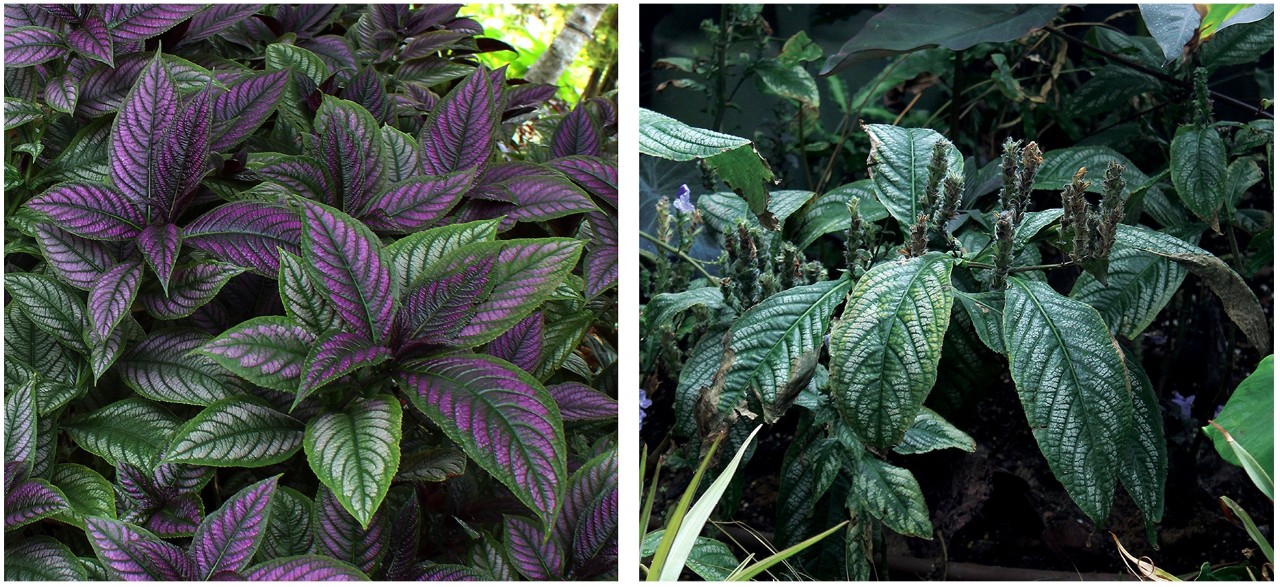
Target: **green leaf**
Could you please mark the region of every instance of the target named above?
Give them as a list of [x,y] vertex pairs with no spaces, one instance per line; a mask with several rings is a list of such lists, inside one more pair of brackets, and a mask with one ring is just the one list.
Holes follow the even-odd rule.
[[[1268,355],[1259,364],[1256,370],[1247,378],[1239,384],[1214,421],[1227,430],[1238,443],[1263,466],[1267,475],[1273,477],[1274,447],[1273,439],[1274,433],[1274,401],[1273,376],[1274,356]],[[1241,462],[1229,445],[1228,441],[1209,424],[1201,428],[1213,441],[1218,454],[1227,461],[1240,467]]]
[[[710,538],[698,536],[685,562],[686,566],[705,581],[725,581],[739,566],[739,562],[730,548],[721,541]],[[652,556],[665,532],[664,528],[648,533],[645,538],[641,556]]]
[[[579,346],[583,338],[594,323],[595,313],[587,309],[562,315],[562,314],[547,313],[543,336],[543,348],[537,366],[531,373],[541,381],[545,381],[550,375],[562,366]],[[548,308],[555,307],[549,303]]]
[[1120,65],[1106,65],[1094,72],[1092,77],[1071,94],[1068,110],[1073,117],[1082,118],[1096,116],[1103,113],[1132,111],[1131,102],[1137,97],[1147,93],[1160,91],[1163,87],[1161,81],[1151,76]]
[[306,49],[294,45],[278,43],[273,43],[267,46],[265,54],[265,70],[270,71],[290,69],[309,77],[317,86],[330,76],[328,67],[316,54]]
[[804,249],[823,235],[846,232],[850,224],[848,205],[851,200],[857,199],[860,219],[865,222],[876,222],[889,216],[888,212],[876,198],[872,180],[866,179],[834,188],[801,208],[792,218],[794,227],[792,240],[800,249]]
[[[1268,15],[1265,19],[1251,23],[1230,27],[1214,35],[1203,44],[1201,51],[1201,64],[1211,71],[1224,66],[1255,62],[1274,46],[1274,16]],[[1260,7],[1264,5],[1254,5]]]
[[893,449],[895,453],[907,455],[923,453],[950,448],[955,448],[969,452],[976,451],[976,443],[973,438],[957,428],[929,408],[922,408],[908,429],[901,443]]
[[924,498],[918,483],[910,471],[890,465],[870,455],[864,455],[857,473],[854,477],[853,485],[848,497],[848,508],[861,510],[884,523],[890,529],[901,534],[928,539],[932,539],[933,529]]
[[[313,334],[319,334],[339,327],[341,322],[332,305],[324,295],[320,292],[301,258],[285,251],[280,250],[280,270],[278,278],[279,294],[287,316]],[[275,385],[258,384],[278,389]],[[296,389],[296,382],[291,390]]]
[[1121,353],[1099,313],[1086,304],[1060,295],[1045,283],[1011,277],[1005,300],[1004,333],[1010,364],[1010,371],[1036,441],[1056,478],[1062,483],[1071,497],[1096,524],[1104,523],[1109,512],[1122,460],[1119,453],[1122,439],[1127,438],[1132,423],[1133,403]]
[[51,537],[37,536],[15,543],[7,543],[4,555],[4,581],[87,581],[89,577],[85,567],[69,548]]
[[1183,251],[1199,249],[1170,235],[1135,226],[1118,225],[1116,241],[1108,260],[1106,285],[1087,272],[1080,275],[1069,296],[1096,308],[1115,335],[1136,340],[1154,320],[1180,287],[1187,272],[1176,263],[1149,252],[1148,249],[1168,247]]
[[191,330],[161,330],[154,332],[146,339],[136,344],[117,363],[123,382],[142,396],[159,401],[203,406],[243,393],[243,382],[210,358],[193,352],[211,340],[207,333]]
[[835,439],[822,434],[820,428],[811,424],[812,418],[802,418],[795,437],[787,449],[782,462],[778,495],[778,513],[776,523],[775,546],[783,548],[799,543],[809,536],[811,523],[819,500],[830,490],[845,462],[843,445]]
[[1171,252],[1152,250],[1156,254],[1172,260],[1200,277],[1220,299],[1227,314],[1246,336],[1257,351],[1261,354],[1269,354],[1271,350],[1271,329],[1266,314],[1250,286],[1223,261],[1214,255],[1202,250],[1197,253]]
[[53,518],[84,529],[84,517],[105,517],[114,519],[117,515],[114,489],[110,482],[97,472],[82,465],[71,463],[58,463],[49,481],[64,493],[71,509],[54,514]]
[[304,362],[310,350],[317,346],[315,339],[299,330],[300,326],[288,318],[276,316],[263,316],[249,320],[229,329],[200,347],[197,351],[233,373],[256,385],[291,393],[297,392]]
[[[1145,184],[1149,178],[1126,157],[1110,147],[1100,146],[1079,146],[1044,152],[1044,161],[1037,173],[1033,186],[1035,190],[1048,190],[1059,194],[1065,185],[1071,183],[1073,176],[1082,166],[1091,171],[1093,175],[1099,177],[1113,159],[1124,166],[1122,176],[1130,188]],[[1102,181],[1095,181],[1087,188],[1090,192],[1101,193],[1103,189]]]
[[685,311],[695,307],[705,307],[713,313],[724,306],[723,292],[717,287],[702,287],[674,293],[662,293],[655,296],[644,306],[642,317],[645,334],[662,325],[676,325],[675,318]]
[[400,282],[402,291],[421,277],[425,271],[450,253],[468,244],[493,241],[502,219],[492,219],[459,224],[452,224],[415,233],[398,240],[384,249],[391,266],[392,275]]
[[[9,368],[21,365],[28,376],[35,375],[45,383],[58,383],[75,389],[85,368],[83,361],[69,349],[59,344],[52,338],[48,336],[29,318],[20,310],[19,305],[11,303],[4,311],[4,350],[6,373],[6,384],[11,386],[19,383],[10,381]],[[61,406],[51,405],[39,389],[41,384],[37,383],[36,395],[38,409],[42,415]]]
[[1125,365],[1130,386],[1132,391],[1133,423],[1128,434],[1120,445],[1121,463],[1119,479],[1126,491],[1140,507],[1150,530],[1152,525],[1162,519],[1164,511],[1164,499],[1168,466],[1168,457],[1161,410],[1151,383],[1139,362],[1132,355],[1125,353]]
[[1210,225],[1215,231],[1219,231],[1218,212],[1224,202],[1227,164],[1225,144],[1214,128],[1197,128],[1186,126],[1180,128],[1170,147],[1171,180],[1182,201],[1196,216]]
[[415,481],[439,483],[464,474],[467,460],[465,454],[456,450],[448,448],[429,448],[404,455],[396,476],[397,480],[408,481]]
[[765,60],[758,63],[754,71],[759,75],[763,92],[798,102],[805,107],[818,108],[820,97],[817,85],[811,74],[801,64],[788,65],[778,61]]
[[692,438],[697,432],[695,414],[698,400],[704,390],[710,388],[721,365],[724,354],[724,346],[722,340],[723,331],[718,329],[707,333],[698,341],[680,373],[678,378],[675,403],[675,434]]
[[366,529],[385,497],[399,464],[402,412],[398,400],[388,395],[380,395],[370,399],[353,401],[344,411],[320,415],[307,424],[304,447],[311,468],[321,482],[332,491],[344,508]]
[[39,104],[26,100],[14,97],[6,96],[4,100],[5,130],[11,130],[18,127],[43,117],[44,113]]
[[165,448],[181,421],[163,408],[147,400],[136,398],[130,398],[111,404],[67,423],[62,427],[81,448],[104,459],[113,466],[123,462],[150,470],[156,462],[160,451]]
[[1004,296],[1002,292],[991,291],[978,293],[969,293],[954,288],[953,294],[967,313],[981,342],[994,352],[1001,354],[1005,353],[1002,321]]
[[[739,221],[743,221],[753,227],[759,227],[760,223],[756,216],[751,213],[746,202],[735,194],[723,192],[702,195],[698,198],[697,205],[707,225],[719,232],[726,233],[735,230]],[[779,222],[783,222],[813,196],[812,192],[801,190],[780,190],[772,193],[768,206],[768,212]]]
[[944,335],[949,325],[953,294],[950,279],[953,263],[941,253],[930,253],[923,257],[887,262],[872,268],[855,286],[841,320],[832,328],[830,344],[830,366],[834,406],[862,441],[880,450],[887,450],[897,445],[916,416],[936,379]]
[[[930,129],[922,128],[902,128],[890,125],[873,124],[862,127],[870,138],[870,153],[868,159],[868,169],[878,200],[897,221],[904,230],[914,223],[918,214],[931,212],[921,207],[928,187],[929,165],[935,143],[945,137]],[[947,148],[947,173],[963,174],[963,157],[953,145]]]
[[843,302],[852,285],[846,278],[788,289],[771,296],[748,310],[731,327],[720,371],[724,375],[717,376],[710,390],[703,393],[717,404],[721,413],[734,409],[749,395],[759,402],[765,423],[771,423],[780,418],[809,380],[817,363],[835,309]]
[[20,386],[4,398],[4,456],[6,462],[26,461],[25,469],[29,472],[36,449],[37,412],[34,394],[34,380],[30,380],[25,384]]
[[301,448],[303,436],[302,423],[269,407],[265,402],[252,397],[243,396],[214,402],[177,430],[165,455],[165,462],[171,462],[226,467],[260,467],[285,461]]
[[305,555],[314,551],[315,536],[313,530],[313,505],[308,497],[289,487],[279,486],[272,496],[271,514],[268,518],[260,548],[254,559],[260,562],[265,562],[275,559]]
[[31,273],[9,273],[5,276],[5,286],[20,311],[39,328],[61,344],[84,355],[89,355],[89,349],[84,339],[90,328],[83,300],[59,283],[42,275]]

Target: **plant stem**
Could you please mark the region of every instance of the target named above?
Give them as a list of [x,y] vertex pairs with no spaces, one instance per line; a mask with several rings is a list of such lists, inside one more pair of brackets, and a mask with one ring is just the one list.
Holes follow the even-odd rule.
[[726,107],[726,64],[731,32],[730,13],[730,4],[723,4],[721,8],[720,36],[716,47],[718,64],[717,69],[717,81],[715,101],[716,112],[713,127],[715,131],[720,132]]
[[698,260],[692,258],[682,251],[641,230],[640,235],[653,243],[665,251],[672,254],[689,263],[706,277],[714,283],[717,282],[717,278],[706,270]]

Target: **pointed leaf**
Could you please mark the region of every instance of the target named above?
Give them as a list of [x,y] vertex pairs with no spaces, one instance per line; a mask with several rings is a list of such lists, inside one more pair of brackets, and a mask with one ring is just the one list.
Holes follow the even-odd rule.
[[371,520],[385,496],[399,464],[402,412],[398,401],[393,397],[381,395],[372,399],[353,401],[344,411],[327,413],[314,419],[307,425],[304,445],[310,466],[322,483],[333,491],[337,500],[365,529],[369,529]]
[[102,18],[95,14],[91,14],[82,20],[76,29],[67,34],[66,39],[70,48],[85,56],[103,63],[110,67],[114,67],[114,48],[111,34]]
[[213,103],[213,119],[212,140],[210,150],[218,152],[231,148],[250,136],[274,111],[276,104],[283,92],[288,77],[286,72],[273,72],[260,75],[253,75],[229,86],[226,91],[217,95]]
[[494,240],[499,221],[495,219],[448,225],[416,233],[400,239],[386,248],[386,254],[392,265],[392,270],[403,292],[411,284],[416,283],[425,270],[433,265],[447,254],[469,244]]
[[88,354],[88,348],[82,336],[90,329],[84,303],[61,285],[42,275],[27,273],[6,273],[5,277],[5,287],[22,313],[38,327],[63,345],[82,354]]
[[153,167],[160,151],[166,148],[165,133],[178,115],[178,92],[167,65],[157,55],[142,71],[126,97],[113,124],[109,152],[110,174],[114,184],[121,193],[136,204],[143,205],[161,206],[164,198],[153,176]]
[[106,5],[102,13],[116,40],[124,42],[148,39],[161,34],[204,9],[204,5],[158,4],[125,4],[121,5]]
[[147,263],[152,269],[158,278],[163,291],[168,295],[168,285],[174,266],[176,262],[182,239],[181,230],[175,225],[169,224],[147,226],[138,236],[137,245]]
[[[584,514],[593,510],[593,504],[611,496],[615,501],[618,484],[618,463],[616,450],[611,450],[590,460],[573,473],[566,485],[563,508],[555,520],[552,530],[552,540],[558,541],[567,551],[573,548],[575,538],[579,531],[604,530],[615,532],[616,528],[611,529],[584,522]],[[589,561],[576,560],[578,565]]]
[[41,223],[35,226],[37,243],[43,256],[56,276],[66,283],[83,290],[93,289],[102,273],[116,263],[107,244],[77,236],[48,224]]
[[93,332],[99,340],[106,339],[122,318],[127,315],[132,305],[142,278],[142,265],[136,262],[120,263],[103,274],[100,280],[90,292],[88,305],[90,322],[93,328]]
[[429,359],[413,365],[400,374],[402,385],[409,393],[409,400],[437,425],[477,463],[505,485],[548,525],[560,506],[560,492],[566,477],[566,448],[560,415],[553,400],[536,380],[504,361],[483,355],[456,355]]
[[390,580],[404,580],[413,576],[411,567],[418,561],[422,535],[422,517],[416,490],[408,491],[403,505],[392,515],[394,520],[388,542],[388,554],[383,563],[383,576]]
[[[1136,340],[1155,319],[1172,298],[1184,280],[1187,272],[1178,264],[1147,251],[1143,247],[1160,246],[1168,240],[1177,240],[1174,236],[1155,240],[1148,236],[1149,230],[1120,224],[1116,236],[1116,242],[1108,259],[1107,270],[1107,284],[1103,284],[1087,272],[1082,273],[1072,290],[1070,296],[1097,309],[1114,334]],[[1189,243],[1184,249],[1191,250]]]
[[506,553],[521,574],[530,580],[541,581],[557,580],[561,578],[565,555],[559,542],[554,540],[544,542],[542,529],[533,522],[524,518],[504,516]]
[[226,204],[212,210],[194,221],[184,229],[183,244],[209,253],[222,260],[272,276],[279,270],[279,249],[299,255],[302,229],[300,217],[294,212],[274,203],[244,201]]
[[320,162],[309,156],[285,156],[267,155],[260,157],[254,155],[250,160],[248,166],[260,177],[308,199],[322,202],[329,205],[336,205],[336,188],[330,187],[328,178]]
[[364,367],[371,367],[382,363],[391,356],[391,348],[373,345],[361,336],[344,332],[333,332],[328,335],[318,338],[303,364],[301,381],[295,405],[320,387]]
[[536,367],[542,350],[543,328],[542,316],[541,312],[535,312],[515,325],[509,330],[501,334],[489,344],[486,350],[487,354],[507,361],[527,372],[531,372]]
[[410,232],[427,228],[448,213],[460,199],[471,187],[474,176],[474,170],[466,170],[438,177],[416,176],[389,186],[385,192],[368,205],[368,212],[361,214],[373,229],[391,232]]
[[245,488],[230,498],[215,512],[202,521],[193,538],[190,552],[196,573],[194,578],[207,580],[222,571],[240,571],[246,567],[257,549],[263,534],[261,530],[269,516],[273,497],[279,477],[272,477]]
[[190,202],[203,177],[211,168],[208,163],[210,133],[212,125],[212,111],[209,91],[199,91],[179,111],[177,117],[166,131],[163,146],[152,160],[153,172],[153,186],[158,188],[159,204],[159,218],[171,222],[176,220]]
[[5,130],[10,130],[21,126],[41,118],[45,115],[45,111],[36,102],[10,97],[5,97],[4,101],[5,117]]
[[832,328],[830,344],[833,399],[838,410],[860,439],[879,450],[886,450],[898,444],[920,409],[937,376],[943,337],[949,325],[953,295],[950,285],[951,262],[941,254],[931,253],[923,257],[881,264],[873,268],[859,280],[839,322]]
[[68,509],[65,513],[55,514],[55,518],[82,528],[86,517],[95,517],[116,518],[116,509],[115,492],[111,484],[97,472],[82,465],[71,463],[60,463],[55,466],[54,472],[49,481],[60,490],[68,501]]
[[[39,380],[35,382],[36,406],[42,415],[57,407],[48,404],[40,389],[40,381],[57,383],[71,387],[76,387],[84,366],[73,353],[49,337],[18,309],[17,304],[11,304],[5,309],[4,328],[4,342],[6,377],[6,385],[14,385],[33,377]],[[10,369],[22,366],[25,378],[10,382]]]
[[[4,60],[6,68],[25,67],[42,63],[64,56],[67,51],[60,34],[51,29],[35,26],[13,28],[6,27],[4,35]],[[6,97],[6,103],[11,99]]]
[[1169,156],[1172,182],[1183,203],[1199,218],[1218,231],[1218,211],[1222,206],[1227,195],[1225,191],[1227,162],[1225,145],[1215,128],[1182,127],[1170,145]]
[[159,539],[148,531],[128,523],[97,517],[90,517],[85,520],[87,535],[97,557],[106,567],[113,580],[134,581],[182,581],[192,579],[193,568],[184,551]]
[[548,387],[547,390],[557,404],[565,422],[613,419],[618,417],[618,406],[616,400],[583,384],[574,382],[566,382]]
[[571,182],[559,177],[531,177],[508,181],[504,186],[511,194],[515,203],[509,210],[504,210],[509,222],[518,221],[522,222],[548,220],[573,214],[596,211],[597,208],[587,195]]
[[[945,138],[933,130],[922,128],[903,128],[890,125],[864,125],[864,129],[869,135],[871,142],[868,169],[878,199],[904,229],[914,223],[918,214],[927,213],[922,207],[929,176],[928,168],[934,143]],[[963,173],[963,158],[955,147],[949,146],[947,150],[947,173]]]
[[25,462],[29,465],[34,461],[36,448],[37,412],[34,394],[35,381],[31,380],[9,393],[4,399],[4,452],[5,462]]
[[318,537],[317,549],[319,553],[354,566],[366,574],[371,573],[385,555],[388,536],[386,529],[386,517],[380,510],[368,523],[363,525],[350,515],[333,493],[322,487],[318,492],[315,502],[316,520],[315,525]]
[[462,453],[452,449],[444,448],[430,448],[404,455],[396,477],[397,480],[439,483],[464,474],[466,467],[466,456]]
[[407,180],[414,176],[419,175],[421,169],[420,154],[420,147],[415,139],[394,127],[388,125],[382,127],[383,161],[386,174],[386,181],[390,184]]
[[265,316],[252,319],[232,328],[200,347],[200,352],[232,372],[257,385],[288,392],[297,391],[304,362],[315,337],[289,319],[275,316]]
[[925,502],[918,483],[910,471],[890,465],[867,454],[862,459],[858,474],[854,475],[853,487],[849,495],[849,508],[864,511],[882,522],[895,532],[927,539],[932,538],[933,528]]
[[1150,381],[1139,363],[1131,354],[1125,353],[1125,364],[1133,401],[1133,424],[1129,433],[1119,444],[1122,463],[1119,469],[1119,479],[1125,490],[1140,507],[1148,524],[1159,522],[1163,517],[1166,485],[1168,470],[1168,455],[1160,406]]
[[106,240],[124,240],[136,237],[147,222],[141,210],[110,187],[98,184],[62,184],[30,200],[27,205],[32,209],[46,214],[60,227],[74,234],[91,239]]
[[272,498],[271,511],[257,557],[262,560],[266,560],[305,555],[313,550],[315,539],[313,531],[313,507],[310,499],[289,487],[279,486]]
[[357,213],[364,210],[369,201],[376,195],[382,182],[382,147],[380,126],[364,107],[356,103],[326,95],[315,116],[314,125],[318,140],[321,161],[335,180],[343,210]]
[[384,341],[390,331],[394,310],[396,283],[391,279],[388,263],[376,236],[362,224],[343,213],[319,204],[303,202],[303,215],[306,221],[303,228],[303,249],[308,253],[305,257],[313,269],[321,287],[340,317],[358,333],[374,343]]
[[358,569],[347,564],[324,556],[307,555],[287,558],[278,558],[248,569],[244,574],[246,581],[369,581],[369,578]]
[[420,142],[424,152],[422,162],[426,175],[443,175],[456,171],[476,168],[487,162],[497,136],[501,111],[500,103],[501,95],[500,89],[495,87],[485,67],[477,67],[472,74],[452,89],[432,110],[423,126]]
[[130,398],[110,405],[66,423],[63,427],[80,447],[103,458],[112,465],[123,462],[142,467],[148,467],[157,460],[157,456],[166,446],[181,421],[159,406],[141,398]]
[[[310,333],[320,333],[339,328],[341,322],[328,298],[320,293],[301,259],[290,253],[282,252],[278,279],[281,301],[288,316]],[[293,391],[298,388],[295,383],[289,390]]]
[[409,289],[396,316],[396,330],[403,339],[439,344],[453,344],[457,342],[457,335],[474,314],[477,299],[481,298],[489,283],[492,260],[486,257],[446,275],[432,275],[416,287]]
[[118,363],[123,382],[140,395],[160,401],[196,405],[208,405],[216,401],[234,396],[242,391],[242,384],[229,372],[207,357],[191,353],[209,341],[209,335],[195,331],[164,330],[155,332],[133,347]]
[[82,563],[65,545],[49,537],[34,537],[6,547],[4,555],[4,580],[9,581],[88,581],[88,575]]
[[204,515],[204,506],[198,495],[187,494],[168,500],[160,509],[155,511],[145,523],[144,528],[163,538],[185,538],[193,535]]
[[6,493],[4,506],[5,518],[5,532],[9,532],[53,515],[69,507],[67,500],[60,490],[42,479],[31,479],[19,483]]
[[69,114],[74,113],[79,91],[76,81],[69,75],[63,75],[50,80],[45,88],[45,101],[51,108]]
[[1012,278],[1005,297],[1004,334],[1010,360],[1010,371],[1034,435],[1056,478],[1063,483],[1069,495],[1096,524],[1107,519],[1121,462],[1118,445],[1128,436],[1134,412],[1122,355],[1097,311],[1082,303],[1061,296],[1045,283]]
[[213,299],[230,279],[242,273],[244,269],[229,264],[214,262],[207,262],[196,265],[178,266],[173,271],[167,296],[160,292],[151,292],[139,296],[139,300],[148,313],[157,318],[165,320],[174,320],[190,316]]
[[618,283],[619,275],[619,254],[617,245],[592,245],[587,247],[584,262],[586,269],[586,293],[588,297],[593,299]]
[[165,461],[170,462],[225,467],[261,467],[285,461],[301,448],[303,436],[302,423],[269,407],[266,403],[255,398],[241,396],[212,403],[175,432],[172,442],[165,452]]
[[475,314],[469,323],[460,333],[461,345],[470,346],[488,342],[524,318],[551,295],[576,264],[581,252],[582,243],[569,239],[512,239],[501,243],[473,245],[475,253],[455,256],[454,267],[469,263],[483,255],[487,256],[494,248],[498,249],[489,280],[490,295],[477,306]]
[[618,203],[618,172],[616,164],[611,161],[597,157],[577,156],[571,156],[556,159],[548,162],[549,166],[559,171],[590,193],[607,201],[616,207]]
[[590,109],[583,104],[579,104],[574,110],[567,115],[557,127],[552,142],[552,157],[585,156],[595,156],[600,154],[600,136],[590,115]]
[[976,451],[976,444],[973,438],[963,432],[928,408],[923,408],[908,429],[901,443],[894,448],[894,452],[905,455],[922,453],[949,448],[956,448],[969,452]]

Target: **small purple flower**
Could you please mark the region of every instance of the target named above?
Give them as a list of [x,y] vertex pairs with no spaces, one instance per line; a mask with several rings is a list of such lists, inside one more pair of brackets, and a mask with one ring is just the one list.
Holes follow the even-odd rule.
[[1180,417],[1186,420],[1191,420],[1191,411],[1196,397],[1194,394],[1186,397],[1175,391],[1174,394],[1173,403],[1178,406]]
[[640,409],[640,427],[643,428],[643,423],[646,417],[646,409],[652,407],[652,400],[647,395],[644,389],[639,389],[640,397],[639,401]]
[[676,199],[673,205],[679,212],[687,214],[694,212],[695,208],[690,199],[691,194],[690,190],[686,184],[682,184],[678,190]]

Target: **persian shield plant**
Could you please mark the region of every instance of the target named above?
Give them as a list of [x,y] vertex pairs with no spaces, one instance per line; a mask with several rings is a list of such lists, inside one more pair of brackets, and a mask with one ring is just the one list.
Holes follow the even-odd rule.
[[612,97],[592,96],[572,106],[552,98],[555,86],[525,83],[477,63],[477,53],[510,51],[454,6],[30,6],[6,5],[6,268],[5,345],[6,579],[300,580],[583,579],[616,575],[616,127]]

